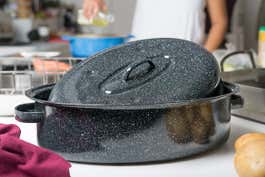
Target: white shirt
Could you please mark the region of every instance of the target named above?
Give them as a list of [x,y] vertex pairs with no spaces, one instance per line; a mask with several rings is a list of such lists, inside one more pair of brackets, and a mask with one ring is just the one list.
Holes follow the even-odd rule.
[[204,43],[205,15],[204,11],[206,3],[205,0],[138,0],[137,2],[133,25],[132,34],[135,35],[136,39],[158,38],[160,37],[179,38],[189,40],[200,44]]

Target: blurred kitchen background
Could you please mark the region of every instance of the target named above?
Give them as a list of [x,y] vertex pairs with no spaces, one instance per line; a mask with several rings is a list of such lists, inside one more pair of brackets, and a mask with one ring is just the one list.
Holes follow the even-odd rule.
[[[135,0],[107,0],[109,10],[115,18],[115,21],[103,29],[87,25],[78,25],[77,18],[78,9],[82,8],[82,0],[0,0],[0,32],[0,56],[5,56],[16,55],[22,51],[56,51],[60,52],[61,56],[71,56],[72,53],[67,45],[67,41],[61,40],[61,36],[66,34],[95,33],[117,34],[124,36],[128,35],[130,33],[135,5]],[[223,47],[232,46],[234,50],[252,49],[257,51],[258,47],[258,33],[259,27],[265,25],[265,1],[259,0],[227,0],[227,4],[230,17],[230,26]],[[149,19],[153,20],[157,19]]]

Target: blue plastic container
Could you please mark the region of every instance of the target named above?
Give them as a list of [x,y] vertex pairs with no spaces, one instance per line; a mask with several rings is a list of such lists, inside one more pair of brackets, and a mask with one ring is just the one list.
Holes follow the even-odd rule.
[[132,35],[129,35],[124,37],[120,36],[100,37],[96,37],[72,36],[62,36],[62,39],[65,40],[69,41],[71,52],[72,56],[74,57],[85,58],[93,55],[105,49],[109,48],[122,44],[126,42],[131,38],[133,37]]

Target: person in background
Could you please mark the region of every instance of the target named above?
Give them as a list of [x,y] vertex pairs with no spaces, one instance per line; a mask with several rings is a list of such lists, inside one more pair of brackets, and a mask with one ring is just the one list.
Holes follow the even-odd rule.
[[[166,38],[179,38],[189,40],[204,46],[208,51],[212,52],[218,48],[223,41],[228,25],[228,21],[225,0],[183,0],[179,1],[175,0],[139,0],[137,1],[132,30],[132,34],[138,39],[157,38],[161,37]],[[106,11],[107,9],[106,3],[102,0],[84,0],[83,7],[85,16],[89,19],[93,18],[100,11]],[[206,8],[210,17],[211,24],[209,32],[207,36],[205,34],[205,8]]]

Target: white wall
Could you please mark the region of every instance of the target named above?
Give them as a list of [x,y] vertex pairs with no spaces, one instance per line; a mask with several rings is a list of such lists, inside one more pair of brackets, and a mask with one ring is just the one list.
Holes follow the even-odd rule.
[[110,8],[110,9],[113,13],[115,16],[115,22],[111,28],[112,32],[119,34],[127,34],[131,32],[131,29],[133,18],[135,8],[136,0],[109,0]]

